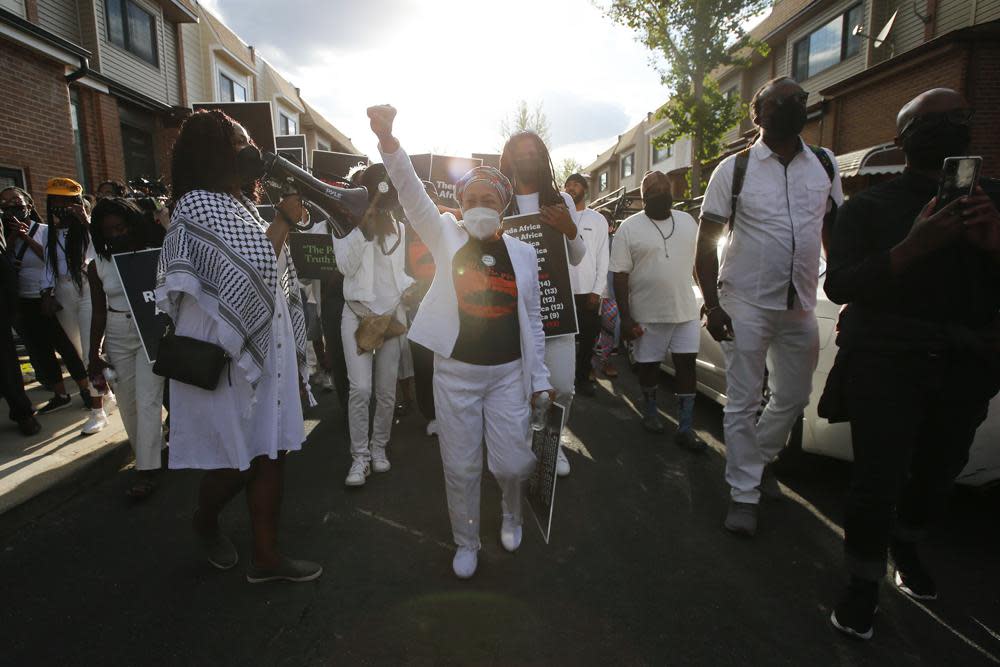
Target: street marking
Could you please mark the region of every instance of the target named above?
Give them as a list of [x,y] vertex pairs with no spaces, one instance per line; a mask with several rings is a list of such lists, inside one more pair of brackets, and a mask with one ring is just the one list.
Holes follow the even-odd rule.
[[986,631],[992,637],[1000,643],[1000,634],[999,634],[991,629],[974,617],[970,617],[973,621]]
[[927,607],[918,601],[897,590],[898,594],[922,610],[971,648],[972,648],[996,664],[1000,664],[1000,659],[989,652],[951,626]]
[[391,527],[408,533],[418,538],[422,541],[428,541],[450,552],[455,550],[454,545],[449,545],[443,542],[431,538],[420,531],[410,528],[398,522],[379,515],[374,512],[360,508],[355,508],[357,512]]

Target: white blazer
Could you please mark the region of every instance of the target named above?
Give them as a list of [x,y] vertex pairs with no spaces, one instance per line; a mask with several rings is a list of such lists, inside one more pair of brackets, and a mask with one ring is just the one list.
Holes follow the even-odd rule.
[[[359,228],[355,228],[342,239],[334,239],[334,248],[338,269],[344,276],[344,296],[346,300],[369,303],[375,300],[374,285],[374,272],[375,252],[382,252],[377,241],[367,241]],[[396,284],[401,293],[416,281],[405,273],[405,232],[402,224],[400,226],[401,238],[398,246],[389,256]],[[385,238],[387,247],[395,243],[395,235]]]
[[[398,191],[399,199],[410,223],[431,252],[436,266],[435,276],[408,334],[408,338],[446,358],[451,357],[460,329],[458,302],[453,280],[452,264],[454,256],[470,239],[467,232],[450,213],[441,214],[427,194],[404,150],[400,147],[396,152],[389,154],[382,152],[382,158],[390,178]],[[552,389],[544,359],[545,353],[544,336],[540,312],[540,293],[536,250],[532,246],[507,235],[502,235],[514,270],[518,294],[518,316],[520,331],[522,374],[525,392],[528,399],[534,392]]]

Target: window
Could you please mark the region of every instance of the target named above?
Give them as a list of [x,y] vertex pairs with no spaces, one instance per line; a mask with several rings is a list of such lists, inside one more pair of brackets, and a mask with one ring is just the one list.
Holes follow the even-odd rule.
[[279,113],[279,131],[281,135],[292,135],[297,134],[297,122],[283,113]]
[[83,186],[85,192],[89,192],[90,190],[86,174],[84,148],[81,127],[81,108],[78,90],[74,88],[70,88],[70,95],[71,126],[74,136],[75,160],[78,180]]
[[671,143],[660,148],[654,146],[652,149],[652,163],[656,164],[673,156],[673,146]]
[[220,97],[220,101],[227,102],[247,102],[247,90],[245,86],[237,82],[225,74],[220,71],[219,75]]
[[863,21],[863,5],[857,4],[833,19],[804,38],[795,43],[793,53],[793,72],[797,81],[801,82],[861,52],[862,36],[854,34]]
[[131,0],[105,0],[108,37],[110,42],[141,58],[153,66],[158,68],[158,57],[155,16]]
[[621,178],[629,178],[634,172],[634,153],[630,153],[622,159],[621,168]]
[[317,140],[317,149],[321,151],[327,151],[327,152],[331,151],[331,145],[320,140]]
[[602,192],[607,190],[609,186],[609,171],[605,171],[600,174],[599,179],[599,191]]

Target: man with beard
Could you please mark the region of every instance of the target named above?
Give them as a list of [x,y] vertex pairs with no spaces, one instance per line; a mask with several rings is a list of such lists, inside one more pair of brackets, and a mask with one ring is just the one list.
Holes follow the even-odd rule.
[[866,639],[872,636],[879,581],[885,574],[888,552],[895,562],[894,583],[903,593],[918,599],[936,599],[936,586],[919,559],[916,546],[934,515],[943,507],[951,482],[965,465],[977,429],[987,416],[989,402],[1000,388],[1000,195],[996,182],[984,182],[968,196],[939,208],[935,196],[944,158],[969,152],[972,111],[960,94],[947,88],[924,92],[902,108],[897,117],[898,139],[907,157],[903,175],[856,195],[840,211],[833,231],[825,289],[832,302],[847,305],[840,316],[837,359],[821,405],[840,405],[840,418],[850,420],[854,455],[853,478],[848,494],[844,522],[846,563],[851,579],[830,620],[842,632]]
[[[767,467],[786,443],[792,425],[808,403],[819,350],[818,328],[815,314],[822,232],[825,217],[844,199],[832,152],[805,144],[799,136],[805,124],[808,94],[791,78],[785,77],[766,82],[751,100],[751,118],[762,134],[749,148],[722,161],[712,175],[704,197],[697,250],[697,275],[704,297],[708,332],[722,344],[726,364],[727,402],[723,424],[727,449],[726,479],[732,495],[724,527],[738,535],[752,536],[756,533],[761,492],[770,497],[780,496],[780,489]],[[720,269],[718,255],[719,239],[729,225],[731,239]],[[758,422],[757,417],[767,370],[771,397]]]
[[619,228],[612,245],[610,265],[621,318],[622,337],[633,342],[634,357],[639,367],[639,381],[643,396],[643,428],[654,433],[663,433],[664,427],[658,413],[656,394],[661,363],[669,350],[674,363],[679,414],[675,443],[690,450],[701,450],[705,445],[694,434],[692,428],[696,386],[695,368],[700,336],[699,314],[693,288],[693,274],[698,226],[693,217],[684,212],[672,209],[671,185],[667,176],[661,172],[648,172],[640,185],[644,210],[625,220]]
[[609,261],[609,226],[603,215],[586,207],[588,183],[582,175],[574,173],[565,180],[564,191],[571,196],[580,217],[578,231],[586,245],[586,254],[577,266],[570,265],[570,277],[574,292],[579,330],[577,338],[577,348],[575,382],[576,390],[586,396],[594,396],[595,390],[591,375],[594,343],[600,330],[600,307],[602,297],[607,295],[607,276]]

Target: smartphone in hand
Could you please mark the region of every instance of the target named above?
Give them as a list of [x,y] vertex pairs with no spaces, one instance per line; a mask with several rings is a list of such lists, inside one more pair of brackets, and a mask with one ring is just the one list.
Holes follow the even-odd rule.
[[938,187],[936,209],[939,210],[958,198],[971,195],[978,181],[983,159],[979,156],[956,156],[945,158]]

